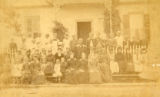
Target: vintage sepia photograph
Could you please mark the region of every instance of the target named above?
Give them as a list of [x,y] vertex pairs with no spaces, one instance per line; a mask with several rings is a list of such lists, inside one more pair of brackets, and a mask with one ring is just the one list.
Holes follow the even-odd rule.
[[0,97],[160,97],[160,0],[0,0]]

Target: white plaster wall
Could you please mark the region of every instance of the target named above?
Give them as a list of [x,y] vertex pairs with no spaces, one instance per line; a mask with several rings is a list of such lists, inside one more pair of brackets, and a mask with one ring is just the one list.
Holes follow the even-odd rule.
[[[54,8],[36,8],[26,9],[28,8],[21,9],[17,9],[17,11],[20,15],[20,22],[22,25],[23,26],[22,31],[23,32],[25,33],[26,32],[25,25],[25,17],[28,16],[40,16],[40,31],[42,34],[43,35],[47,33],[52,33],[52,29],[54,25],[53,22],[56,19],[63,24],[68,30],[70,36],[75,35],[76,35],[77,31],[76,24],[76,22],[81,21],[91,21],[92,25],[92,32],[102,32],[103,30],[103,17],[104,7],[98,6],[72,6],[65,6],[67,7],[63,7],[57,12],[54,11]],[[55,17],[56,15],[56,18]]]
[[77,33],[76,23],[79,21],[91,21],[92,25],[92,30],[90,31],[94,32],[98,32],[98,31],[102,32],[103,30],[103,24],[101,20],[103,17],[104,7],[98,6],[76,6],[78,7],[72,6],[67,6],[69,7],[65,7],[61,9],[57,15],[57,19],[63,23],[66,28],[67,26],[69,33],[72,33],[69,35],[76,35]]
[[[136,14],[141,15],[147,14],[148,12],[148,8],[146,7],[149,7],[145,4],[128,4],[130,5],[127,4],[123,5],[118,6],[118,8],[116,8],[120,11],[119,12],[121,19],[122,24],[121,22],[121,24],[122,34],[125,28],[123,26],[123,16],[126,15],[130,15],[130,16],[135,14],[136,16]],[[134,31],[129,31],[132,32]]]

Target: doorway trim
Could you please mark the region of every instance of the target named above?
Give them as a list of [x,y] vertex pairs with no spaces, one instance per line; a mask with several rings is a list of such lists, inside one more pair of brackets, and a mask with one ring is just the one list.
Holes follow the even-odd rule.
[[75,33],[77,40],[78,38],[78,26],[77,28],[78,24],[77,26],[78,22],[90,22],[91,24],[91,32],[89,33],[93,32],[93,19],[77,19],[75,22]]

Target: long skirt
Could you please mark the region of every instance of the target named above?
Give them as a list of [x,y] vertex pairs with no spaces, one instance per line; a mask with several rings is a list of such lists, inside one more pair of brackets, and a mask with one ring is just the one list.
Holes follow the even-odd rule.
[[111,74],[110,65],[106,63],[99,63],[98,67],[99,65],[99,69],[101,76],[103,82],[110,82],[112,78]]
[[71,71],[66,71],[65,78],[65,83],[72,84],[77,84],[78,83],[77,78],[76,70],[69,70]]
[[110,67],[112,74],[114,73],[118,73],[119,71],[119,67],[117,62],[111,61],[110,63]]
[[121,73],[125,73],[127,69],[126,62],[122,61],[120,61],[118,62],[119,68],[119,72]]
[[97,84],[98,83],[102,83],[101,75],[97,67],[92,67],[94,66],[91,67],[90,65],[89,70],[89,83]]
[[89,80],[89,76],[87,71],[80,71],[82,72],[77,72],[77,80],[79,84],[87,84]]

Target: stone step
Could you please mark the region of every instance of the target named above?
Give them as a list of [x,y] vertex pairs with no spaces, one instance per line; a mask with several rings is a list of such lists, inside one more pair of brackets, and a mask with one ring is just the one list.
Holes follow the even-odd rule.
[[139,75],[139,73],[130,73],[120,74],[116,73],[118,74],[113,74],[112,76],[113,82],[154,82],[152,80],[142,79]]

